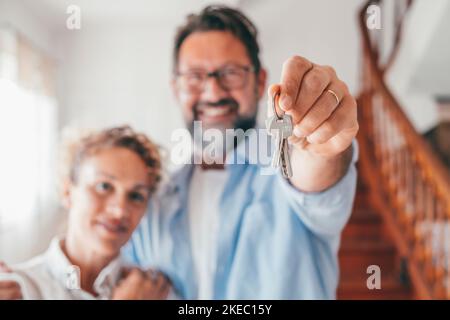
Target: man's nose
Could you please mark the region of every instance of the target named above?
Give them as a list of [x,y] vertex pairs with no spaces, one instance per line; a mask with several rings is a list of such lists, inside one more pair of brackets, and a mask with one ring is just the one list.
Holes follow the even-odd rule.
[[204,101],[218,101],[229,96],[228,91],[223,88],[220,83],[218,78],[216,77],[208,77],[205,81],[204,87],[202,92],[201,99]]

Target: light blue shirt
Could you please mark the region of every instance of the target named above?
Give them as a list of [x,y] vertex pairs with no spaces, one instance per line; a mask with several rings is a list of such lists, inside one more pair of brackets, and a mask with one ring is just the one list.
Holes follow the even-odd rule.
[[[322,192],[314,193],[301,193],[278,173],[269,176],[262,166],[249,163],[242,142],[235,150],[237,157],[245,164],[226,164],[225,169],[230,173],[220,201],[217,265],[213,287],[213,299],[335,299],[339,275],[338,254],[341,233],[350,216],[356,188],[356,176],[357,144],[353,142],[353,160],[345,176],[332,187]],[[148,212],[123,251],[125,257],[144,268],[157,268],[168,275],[179,295],[187,299],[196,299],[198,290],[195,276],[190,244],[188,205],[190,181],[194,165],[186,165],[172,175],[170,181],[150,203]]]

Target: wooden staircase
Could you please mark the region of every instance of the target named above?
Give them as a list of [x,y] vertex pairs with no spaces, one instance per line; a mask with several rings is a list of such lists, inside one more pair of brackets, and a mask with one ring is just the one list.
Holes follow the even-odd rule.
[[[341,276],[337,294],[337,299],[409,299],[413,298],[412,290],[409,284],[409,280],[393,241],[389,237],[380,214],[376,211],[370,203],[369,192],[360,174],[354,208],[349,222],[343,232],[341,242],[341,246],[339,254]],[[378,265],[381,270],[381,289],[367,289],[367,279],[371,274],[366,273],[369,265]]]
[[[359,19],[362,43],[361,91],[358,97],[358,114],[360,129],[358,134],[359,152],[358,170],[359,174],[356,199],[351,218],[342,235],[339,257],[341,276],[337,292],[337,299],[450,299],[450,251],[448,247],[450,235],[450,175],[444,164],[432,150],[425,140],[415,129],[384,81],[384,74],[394,60],[400,44],[403,18],[411,6],[412,0],[395,1],[399,9],[395,11],[396,37],[388,62],[384,64],[379,58],[383,36],[381,31],[368,30],[366,23],[367,8],[371,5],[382,5],[383,0],[369,0],[359,13]],[[367,281],[372,275],[368,269],[372,265],[380,267],[381,289],[368,289]]]
[[[380,57],[384,36],[381,30],[375,31],[367,28],[366,19],[367,10],[372,4],[383,7],[384,0],[369,0],[359,13],[362,49],[361,91],[358,97],[358,114],[360,129],[358,136],[359,147],[359,182],[355,207],[349,223],[343,234],[340,254],[341,270],[341,279],[338,291],[338,298],[345,299],[450,299],[450,251],[448,246],[450,233],[450,173],[425,140],[416,130],[405,114],[402,107],[391,92],[384,80],[384,75],[395,58],[401,43],[402,24],[413,0],[396,1],[396,9],[393,14],[396,27],[396,34],[387,64]],[[368,290],[366,283],[369,276],[366,270],[372,264],[381,267],[381,290]]]

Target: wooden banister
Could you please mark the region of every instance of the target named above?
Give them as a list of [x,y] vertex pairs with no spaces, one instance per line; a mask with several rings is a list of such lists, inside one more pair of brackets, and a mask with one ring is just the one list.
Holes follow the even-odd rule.
[[[371,200],[381,213],[389,231],[400,253],[408,263],[408,270],[418,298],[431,298],[450,299],[450,174],[442,162],[438,159],[422,136],[418,134],[387,86],[383,77],[386,69],[379,64],[377,46],[373,44],[366,23],[366,10],[374,2],[370,1],[360,11],[360,25],[362,40],[362,90],[358,99],[359,104],[360,132],[358,137],[361,151],[360,159],[361,173],[369,182]],[[398,42],[394,47],[391,57],[395,57],[402,36],[398,29],[394,40]],[[407,0],[407,8],[411,6],[411,1]],[[389,67],[394,60],[390,59],[387,65]],[[397,22],[397,28],[401,27],[401,22]]]
[[[394,46],[387,60],[386,64],[382,67],[381,72],[384,74],[386,70],[390,68],[394,62],[399,50],[401,42],[401,38],[403,30],[403,23],[405,19],[405,16],[412,4],[412,0],[406,0],[404,8],[402,12],[396,12],[395,31]],[[398,6],[395,6],[396,10],[400,10],[398,4],[402,3],[399,1],[394,3]]]

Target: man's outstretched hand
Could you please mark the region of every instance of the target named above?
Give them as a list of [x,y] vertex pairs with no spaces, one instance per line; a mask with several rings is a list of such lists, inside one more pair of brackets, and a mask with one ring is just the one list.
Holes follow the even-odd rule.
[[[293,134],[288,141],[294,146],[291,158],[291,162],[293,170],[291,181],[298,189],[311,192],[323,191],[338,181],[346,172],[351,159],[352,151],[351,144],[359,129],[357,118],[357,105],[346,84],[340,80],[332,67],[318,65],[300,56],[295,56],[288,59],[283,65],[280,83],[271,85],[268,92],[269,98],[269,105],[274,94],[279,91],[279,107],[284,111],[292,116],[294,128]],[[273,113],[272,106],[268,105],[269,115]]]

